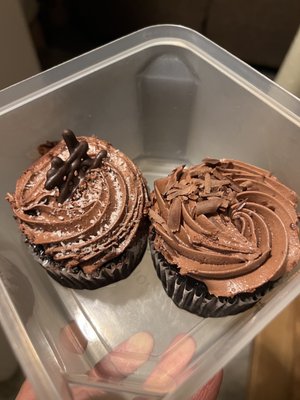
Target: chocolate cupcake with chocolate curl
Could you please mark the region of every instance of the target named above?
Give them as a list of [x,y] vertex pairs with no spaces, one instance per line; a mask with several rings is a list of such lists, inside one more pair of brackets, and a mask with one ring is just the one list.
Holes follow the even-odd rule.
[[167,177],[155,181],[152,196],[152,205],[149,214],[152,225],[150,243],[153,261],[159,277],[165,290],[177,306],[203,317],[218,317],[238,313],[251,307],[269,290],[273,282],[296,266],[300,258],[298,219],[296,212],[297,195],[281,183],[266,170],[235,160],[225,160],[205,159],[202,164],[187,168],[180,166]]
[[36,257],[48,273],[52,277],[64,286],[80,289],[94,289],[115,282],[128,276],[141,260],[147,245],[148,223],[147,215],[149,203],[146,183],[141,173],[131,160],[108,143],[95,137],[77,137],[67,129],[63,134],[63,140],[28,168],[17,182],[15,193],[6,195],[25,239]]

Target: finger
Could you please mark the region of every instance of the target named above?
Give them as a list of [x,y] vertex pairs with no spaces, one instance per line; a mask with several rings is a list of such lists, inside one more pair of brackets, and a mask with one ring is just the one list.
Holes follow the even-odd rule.
[[[217,400],[217,398],[221,385],[223,377],[223,371],[221,371],[218,373],[208,382],[194,395],[192,396],[191,400]],[[148,400],[147,398],[143,397],[135,397],[134,400]]]
[[223,371],[221,371],[218,373],[210,380],[193,396],[191,400],[216,400],[219,392],[223,377]]
[[36,398],[32,387],[28,380],[25,380],[21,387],[21,388],[16,398],[16,400],[36,400]]
[[[113,395],[112,397],[100,390],[95,388],[78,386],[71,387],[72,397],[75,400],[108,400],[110,399],[117,400],[119,399],[118,395]],[[32,387],[28,380],[25,380],[15,400],[37,400]]]
[[[75,400],[94,400],[99,399],[104,400],[102,396],[104,392],[98,389],[89,387],[76,386],[71,388],[72,396]],[[25,380],[21,387],[21,388],[15,400],[37,400],[32,387],[28,380]]]
[[75,321],[73,320],[63,328],[61,329],[59,337],[60,343],[61,345],[69,351],[76,354],[83,354],[87,348],[88,342]]
[[96,388],[94,388],[86,386],[76,386],[71,388],[72,394],[72,398],[75,400],[104,400],[103,398],[104,392]]
[[142,365],[147,361],[152,351],[154,342],[152,335],[147,332],[138,332],[120,344],[113,350],[98,362],[90,372],[88,373],[90,377],[94,377],[102,379],[106,379],[116,381],[120,381],[137,370]]
[[168,392],[174,389],[177,385],[180,373],[184,370],[190,361],[196,349],[196,345],[193,337],[182,334],[176,337],[171,343],[167,349],[163,354],[158,364],[151,373],[144,384],[144,388],[148,390],[163,392]]

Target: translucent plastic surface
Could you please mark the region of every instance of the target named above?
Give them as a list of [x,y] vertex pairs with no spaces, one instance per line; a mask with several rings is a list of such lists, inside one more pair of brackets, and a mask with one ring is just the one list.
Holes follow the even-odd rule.
[[62,129],[69,128],[81,135],[98,135],[126,153],[140,166],[151,188],[154,179],[169,173],[176,165],[197,163],[205,156],[236,158],[270,170],[300,194],[300,165],[300,105],[297,99],[197,33],[181,27],[160,26],[145,29],[28,80],[0,93],[0,126],[1,138],[0,159],[1,238],[0,243],[0,295],[1,321],[24,370],[33,383],[40,399],[70,399],[78,389],[117,394],[122,399],[133,399],[139,396],[149,399],[183,399],[192,394],[219,370],[300,292],[300,276],[298,270],[286,277],[252,309],[236,316],[217,319],[204,319],[177,308],[166,295],[155,273],[148,250],[138,268],[125,280],[95,291],[79,291],[63,288],[51,279],[33,260],[22,241],[8,204],[4,200],[5,192],[14,190],[15,182],[22,172],[37,156],[36,147],[47,140],[59,139]]

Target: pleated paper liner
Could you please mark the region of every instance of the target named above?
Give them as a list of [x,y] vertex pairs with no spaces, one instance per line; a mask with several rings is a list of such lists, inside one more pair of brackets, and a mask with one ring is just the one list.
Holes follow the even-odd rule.
[[266,292],[270,290],[273,284],[272,282],[268,282],[259,287],[253,293],[243,293],[230,297],[217,297],[209,293],[205,284],[187,276],[180,275],[179,271],[177,267],[168,263],[162,255],[162,254],[156,251],[153,244],[153,234],[150,237],[150,246],[152,259],[158,276],[167,294],[177,306],[201,317],[223,317],[229,315],[234,315],[244,311],[250,308],[254,305],[264,296]]
[[63,264],[59,264],[50,259],[44,252],[40,246],[35,246],[28,243],[31,251],[34,257],[43,267],[49,275],[63,286],[75,289],[87,289],[91,290],[106,286],[126,278],[130,275],[140,262],[143,256],[147,246],[147,234],[148,224],[145,223],[138,229],[135,242],[119,256],[107,263],[90,274],[85,274],[79,267],[76,271],[65,268]]

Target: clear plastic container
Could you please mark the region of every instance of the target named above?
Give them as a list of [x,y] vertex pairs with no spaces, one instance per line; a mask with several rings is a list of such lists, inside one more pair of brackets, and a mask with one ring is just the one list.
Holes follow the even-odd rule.
[[[0,92],[0,128],[1,136],[0,159],[1,192],[0,287],[1,322],[22,367],[34,386],[39,397],[45,400],[70,399],[74,387],[99,389],[120,399],[187,399],[240,350],[300,292],[300,276],[298,270],[283,279],[253,308],[239,315],[217,319],[204,319],[177,308],[165,293],[155,273],[148,250],[141,263],[129,278],[110,286],[92,291],[77,291],[64,288],[53,281],[33,259],[24,245],[8,204],[4,199],[6,192],[14,190],[16,180],[24,169],[37,157],[36,147],[47,140],[59,139],[63,128],[69,128],[82,135],[96,134],[128,154],[142,169],[151,188],[154,179],[167,173],[180,163],[194,164],[206,156],[236,158],[270,170],[290,187],[300,193],[300,101],[242,62],[194,31],[182,27],[165,25],[144,29],[86,54]],[[134,334],[134,346],[121,346],[112,354],[123,359],[122,379],[98,378],[87,372],[121,342],[128,340]],[[162,381],[171,385],[151,387],[147,378],[159,363]],[[174,363],[173,372],[165,373],[163,360]],[[143,346],[151,346],[151,339],[154,347],[144,356],[139,353]],[[140,366],[133,373],[131,365]],[[70,345],[72,326],[74,341]],[[169,347],[175,336],[177,342]],[[184,367],[180,373],[180,361]]]

